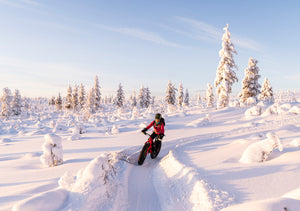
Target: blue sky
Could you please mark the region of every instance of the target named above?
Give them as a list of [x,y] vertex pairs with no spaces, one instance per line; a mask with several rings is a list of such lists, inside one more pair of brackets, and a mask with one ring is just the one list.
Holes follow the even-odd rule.
[[0,90],[8,86],[11,90],[19,89],[22,95],[31,96],[56,96],[59,92],[66,93],[67,86],[83,83],[87,90],[93,85],[95,75],[99,75],[99,80],[103,95],[115,94],[120,82],[129,98],[134,88],[137,92],[141,86],[149,87],[153,95],[164,95],[169,79],[178,86],[180,82],[193,95],[206,89],[206,84],[214,82],[217,67],[220,59],[218,53],[221,48],[223,28],[228,24],[237,53],[234,58],[239,70],[236,72],[240,81],[234,85],[233,90],[238,93],[250,57],[257,58],[261,76],[260,83],[267,76],[275,91],[290,89],[300,91],[300,63],[299,55],[300,41],[300,1],[255,0],[251,1],[230,0],[226,1],[218,0],[205,1],[197,0],[180,1],[176,0],[154,0],[148,1],[134,0],[86,1],[72,0],[0,0]]

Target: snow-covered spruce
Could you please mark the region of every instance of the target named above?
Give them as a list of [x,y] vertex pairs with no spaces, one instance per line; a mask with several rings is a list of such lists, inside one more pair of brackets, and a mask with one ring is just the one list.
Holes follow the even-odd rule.
[[[252,58],[250,58],[248,63],[248,67],[245,70],[245,76],[242,82],[242,91],[239,96],[240,98],[240,102],[242,103],[246,103],[248,107],[249,106],[253,106],[252,105],[257,103],[257,96],[259,95],[261,86],[258,82],[258,79],[261,77],[258,72],[259,72],[259,68],[257,67],[257,63],[258,61]],[[253,98],[249,101],[248,100],[249,98]],[[250,104],[250,105],[248,104],[249,102]]]
[[267,103],[274,103],[274,98],[272,86],[270,84],[267,78],[265,78],[262,86],[261,95],[260,93],[259,98],[262,102],[263,101]]
[[63,154],[62,141],[61,137],[52,133],[44,135],[45,141],[42,147],[43,151],[43,154],[40,158],[41,161],[43,165],[48,166],[55,166],[63,163]]
[[267,138],[261,141],[249,145],[242,155],[240,161],[241,163],[245,163],[262,162],[266,161],[273,150],[277,148],[281,151],[283,150],[280,140],[277,135],[271,133],[267,133]]
[[170,81],[169,81],[167,86],[166,95],[165,99],[168,105],[175,105],[176,101],[176,93],[177,89],[175,88],[175,84],[171,84],[173,83]]
[[122,108],[125,103],[125,94],[122,86],[120,82],[119,87],[117,91],[117,95],[115,101],[115,105],[120,108],[121,106]]
[[178,100],[178,105],[181,107],[183,104],[184,99],[183,86],[181,82],[179,85],[178,95],[179,94],[177,98]]
[[12,97],[11,92],[9,88],[4,88],[3,90],[3,94],[1,98],[1,115],[7,118],[11,115],[12,111],[11,105]]
[[223,28],[225,32],[224,33],[222,39],[223,40],[222,44],[222,48],[219,52],[219,55],[221,58],[217,69],[216,76],[214,83],[217,88],[216,92],[218,96],[218,107],[224,107],[228,106],[229,102],[229,95],[230,95],[232,91],[232,87],[233,83],[238,81],[236,74],[233,69],[237,69],[237,67],[233,58],[233,53],[237,54],[237,52],[235,51],[233,43],[231,41],[231,35],[228,29],[229,27],[227,23],[227,26]]
[[207,83],[207,89],[205,94],[206,106],[209,107],[213,107],[214,105],[214,99],[213,90],[213,86],[211,84]]
[[142,108],[148,108],[151,102],[151,98],[152,99],[150,90],[147,86],[147,88],[145,88],[142,86],[141,85],[140,91],[138,97],[138,103],[139,101],[138,105]]

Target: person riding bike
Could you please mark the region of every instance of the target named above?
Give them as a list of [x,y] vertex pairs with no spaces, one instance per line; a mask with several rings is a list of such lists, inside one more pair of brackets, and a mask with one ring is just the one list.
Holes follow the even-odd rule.
[[150,147],[152,147],[153,141],[157,136],[160,142],[164,136],[164,125],[165,127],[164,117],[163,119],[160,113],[157,113],[155,116],[155,120],[151,122],[148,126],[141,131],[142,133],[146,134],[146,131],[152,127],[153,125],[154,129],[154,130],[152,134],[150,135],[149,140],[151,144]]

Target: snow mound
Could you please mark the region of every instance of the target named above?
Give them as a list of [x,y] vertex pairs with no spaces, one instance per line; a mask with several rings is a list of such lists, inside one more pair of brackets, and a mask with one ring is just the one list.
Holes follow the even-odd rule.
[[202,211],[220,209],[227,206],[233,199],[229,197],[227,192],[217,190],[213,188],[208,184],[204,181],[200,179],[198,174],[195,169],[186,166],[179,162],[174,156],[171,150],[168,155],[160,162],[158,166],[154,169],[153,176],[154,185],[158,193],[160,202],[161,210],[200,210]]
[[300,147],[300,139],[295,139],[289,143],[291,144],[289,145],[296,147]]
[[45,141],[42,147],[43,151],[43,155],[40,158],[41,162],[46,166],[55,166],[62,163],[63,161],[63,157],[62,140],[60,136],[53,134],[48,134],[44,136],[45,140]]
[[62,207],[68,196],[68,192],[61,188],[57,188],[59,189],[52,190],[27,199],[23,200],[19,202],[14,205],[12,210],[15,211],[30,211],[37,210],[50,211],[54,211],[58,210]]
[[241,159],[240,160],[241,163],[246,163],[261,162],[266,161],[269,156],[273,150],[277,148],[281,151],[283,150],[280,140],[276,135],[271,133],[267,133],[267,138],[261,141],[249,145],[242,155]]
[[111,130],[111,133],[114,134],[118,134],[119,132],[119,128],[115,125],[114,124]]
[[288,112],[288,108],[290,108],[289,104],[284,104],[280,106],[278,104],[274,104],[270,106],[262,113],[261,117],[262,116],[264,117],[268,116],[273,115],[283,114]]
[[261,115],[262,111],[262,107],[258,106],[254,106],[246,110],[245,115],[246,117],[259,116]]
[[81,138],[81,134],[86,133],[86,130],[84,126],[82,125],[77,125],[73,128],[69,130],[73,133],[72,134],[68,139],[70,141],[79,140]]
[[211,118],[209,114],[207,114],[206,117],[195,120],[185,125],[188,126],[195,127],[199,127],[207,125],[211,122]]
[[300,108],[297,106],[293,106],[290,110],[289,108],[289,113],[298,114],[300,114]]
[[59,182],[60,186],[70,192],[68,201],[66,206],[64,210],[110,210],[113,204],[120,182],[118,177],[118,173],[120,169],[119,154],[117,153],[104,153],[90,162],[88,166],[84,169],[80,170],[77,174],[76,178],[70,175],[65,175],[61,178]]
[[55,133],[59,131],[67,131],[69,128],[65,126],[60,124],[56,124],[53,130],[53,133]]

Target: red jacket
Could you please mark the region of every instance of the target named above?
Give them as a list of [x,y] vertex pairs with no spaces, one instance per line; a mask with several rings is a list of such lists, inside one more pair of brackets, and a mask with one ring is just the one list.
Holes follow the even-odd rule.
[[159,135],[160,134],[164,134],[164,124],[161,122],[157,125],[155,121],[152,121],[147,127],[146,126],[147,130],[151,128],[153,125],[154,129],[154,132]]

